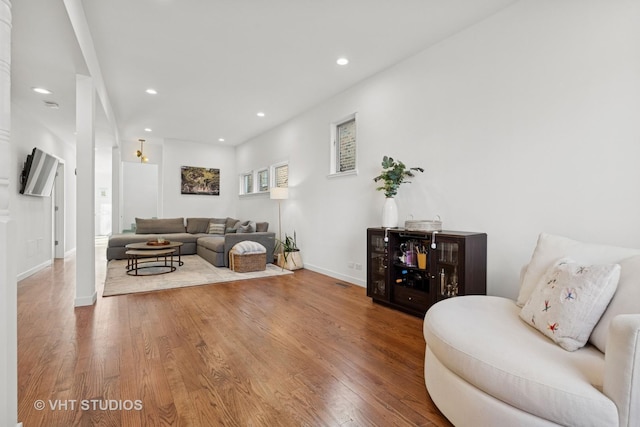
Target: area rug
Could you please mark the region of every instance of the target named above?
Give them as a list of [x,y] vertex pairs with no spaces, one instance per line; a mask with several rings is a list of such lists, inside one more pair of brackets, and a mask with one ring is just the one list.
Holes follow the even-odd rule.
[[[177,267],[175,272],[164,274],[155,275],[131,276],[126,274],[126,260],[113,260],[108,262],[103,295],[104,297],[134,293],[146,292],[176,288],[218,283],[231,281],[251,279],[291,274],[292,272],[272,264],[267,264],[265,271],[238,273],[226,268],[215,267],[197,255],[182,256],[183,266]],[[153,269],[145,269],[144,274],[153,273]]]

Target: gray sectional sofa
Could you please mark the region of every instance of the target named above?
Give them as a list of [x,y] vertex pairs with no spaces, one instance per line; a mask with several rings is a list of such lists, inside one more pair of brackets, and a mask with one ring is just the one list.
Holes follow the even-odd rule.
[[126,245],[131,243],[146,242],[161,237],[169,241],[182,242],[181,255],[197,254],[216,267],[229,267],[228,253],[236,243],[247,240],[261,243],[267,250],[267,262],[272,262],[275,245],[275,233],[268,231],[268,222],[241,221],[230,217],[226,218],[186,218],[186,224],[184,218],[150,219],[136,218],[136,233],[113,234],[109,239],[106,255],[108,260],[117,259],[126,259]]

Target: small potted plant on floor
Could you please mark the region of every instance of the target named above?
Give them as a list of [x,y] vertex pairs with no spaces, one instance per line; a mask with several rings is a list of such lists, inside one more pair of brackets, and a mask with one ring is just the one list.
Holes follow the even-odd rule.
[[296,239],[296,234],[294,230],[293,238],[285,233],[285,240],[277,240],[276,249],[276,253],[278,253],[278,259],[277,264],[284,269],[293,270],[303,268],[303,263],[300,250],[297,246]]

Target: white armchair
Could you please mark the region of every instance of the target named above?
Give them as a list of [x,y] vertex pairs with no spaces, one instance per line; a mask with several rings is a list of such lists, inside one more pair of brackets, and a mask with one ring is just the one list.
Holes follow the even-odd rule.
[[[581,243],[561,237],[542,234],[522,280],[518,301],[492,296],[463,296],[442,301],[432,306],[425,315],[424,334],[426,342],[425,365],[425,383],[432,400],[449,420],[458,427],[507,425],[530,426],[550,426],[557,425],[629,427],[640,426],[640,250]],[[582,263],[620,265],[620,273],[616,292],[588,338],[587,344],[575,351],[566,351],[520,317],[521,307],[529,300],[537,282],[545,282],[550,264],[568,255]]]
[[619,426],[640,426],[640,315],[623,314],[615,317],[611,322],[609,329],[609,337],[606,348],[604,380],[603,385],[603,391],[605,395],[614,401],[618,409],[619,421]]

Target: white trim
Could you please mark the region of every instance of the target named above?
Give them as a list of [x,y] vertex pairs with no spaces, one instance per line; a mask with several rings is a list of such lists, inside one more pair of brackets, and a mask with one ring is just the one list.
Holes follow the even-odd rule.
[[[255,185],[255,173],[252,169],[251,171],[247,171],[239,174],[239,196],[249,195],[254,193]],[[250,192],[246,192],[245,183],[245,177],[248,177],[246,176],[251,176],[252,180],[252,187]]]
[[286,161],[282,161],[277,163],[272,164],[270,167],[270,173],[269,180],[270,178],[270,183],[269,187],[271,188],[276,187],[276,183],[275,181],[276,177],[275,170],[278,168],[286,165],[287,167],[287,187],[290,185],[288,185],[290,173],[289,162],[287,159]]
[[304,268],[318,273],[323,274],[336,279],[340,280],[362,287],[366,287],[366,280],[361,279],[349,276],[334,272],[335,271],[328,270],[309,264],[305,262]]
[[[93,291],[95,292],[90,296],[84,297],[75,298],[74,302],[74,306],[77,307],[86,306],[90,306],[95,304],[97,300],[97,291]],[[95,282],[94,285],[95,287]]]
[[[260,194],[264,193],[268,194],[271,187],[270,176],[271,175],[269,167],[265,166],[266,167],[261,167],[256,169],[255,172],[254,181],[256,185],[254,187],[254,193]],[[267,174],[267,189],[265,190],[259,190],[260,184],[260,173],[262,172],[266,172]]]
[[327,178],[335,178],[352,175],[357,176],[358,174],[358,170],[356,167],[356,169],[348,171],[335,173],[327,175]]
[[23,280],[27,278],[52,265],[52,260],[48,260],[38,265],[33,267],[26,271],[22,273],[18,274],[17,279],[19,281]]
[[250,198],[258,196],[264,196],[268,197],[270,193],[267,191],[265,192],[257,192],[244,194],[240,194],[239,197],[242,198]]
[[[347,175],[351,175],[354,170],[357,175],[358,165],[358,122],[359,124],[358,116],[358,112],[355,112],[339,120],[335,121],[330,124],[330,155],[329,172],[328,177],[338,177]],[[355,165],[353,170],[342,172],[337,171],[337,151],[338,153],[337,144],[337,128],[341,125],[352,120],[355,121],[356,132],[355,161]]]

